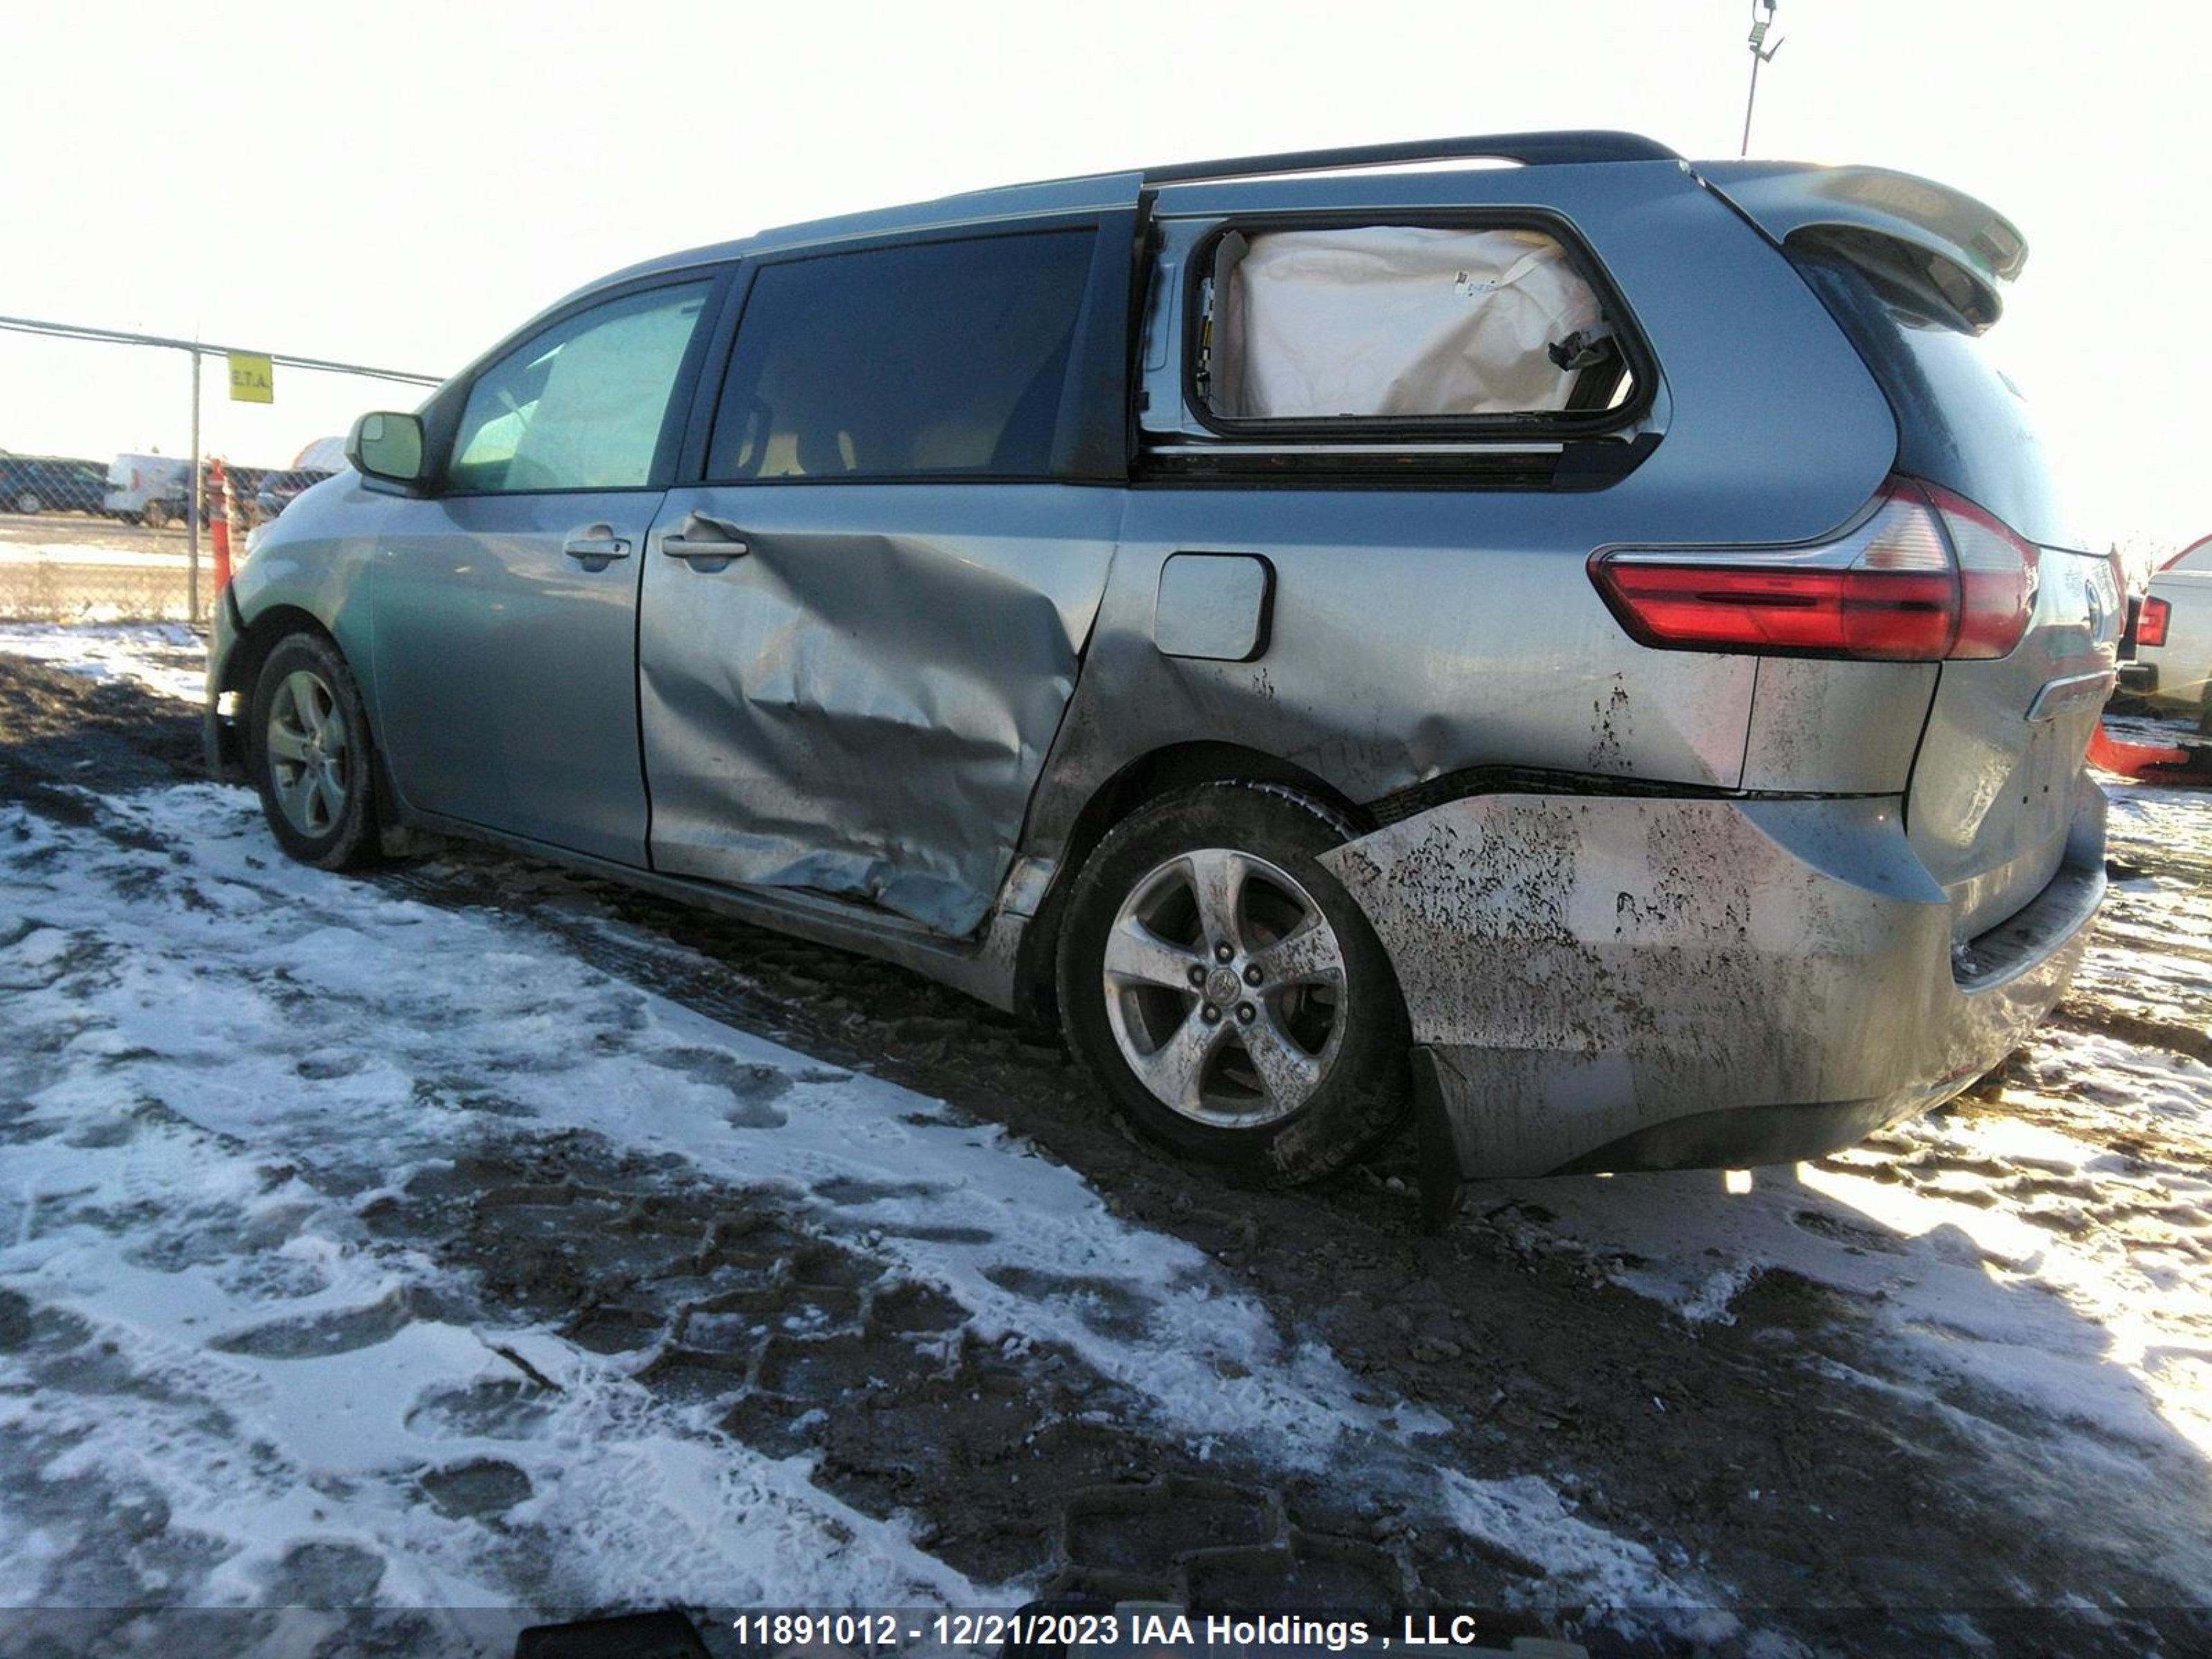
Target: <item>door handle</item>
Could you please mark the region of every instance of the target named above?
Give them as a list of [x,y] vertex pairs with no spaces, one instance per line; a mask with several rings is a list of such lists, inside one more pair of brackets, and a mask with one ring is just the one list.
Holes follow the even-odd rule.
[[733,559],[747,556],[750,550],[744,532],[737,526],[695,510],[687,516],[680,531],[665,535],[661,540],[664,554],[691,562],[695,568],[707,570],[720,569]]
[[593,524],[570,534],[562,543],[562,553],[578,561],[586,571],[604,570],[611,562],[629,556],[630,542],[616,535],[611,524]]

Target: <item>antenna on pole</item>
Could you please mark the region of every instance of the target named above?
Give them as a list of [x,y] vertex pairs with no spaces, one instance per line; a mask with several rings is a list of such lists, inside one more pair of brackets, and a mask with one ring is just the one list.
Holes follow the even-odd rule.
[[1752,0],[1752,23],[1747,44],[1753,60],[1740,155],[1747,156],[1759,67],[1777,55],[1785,41],[1778,37],[1771,47],[1764,44],[1772,23],[1778,0]]

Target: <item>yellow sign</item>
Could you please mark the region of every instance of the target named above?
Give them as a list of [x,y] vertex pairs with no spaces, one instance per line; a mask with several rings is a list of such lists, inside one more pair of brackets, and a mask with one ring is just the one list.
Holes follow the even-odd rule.
[[273,404],[273,368],[271,360],[268,356],[234,352],[228,355],[230,400],[264,404]]

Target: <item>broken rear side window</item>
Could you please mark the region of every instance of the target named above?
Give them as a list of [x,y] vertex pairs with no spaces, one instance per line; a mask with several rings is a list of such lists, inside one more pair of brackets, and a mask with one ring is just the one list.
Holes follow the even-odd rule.
[[1222,429],[1260,432],[1296,426],[1438,428],[1584,425],[1631,401],[1634,378],[1600,295],[1559,240],[1538,228],[1380,225],[1330,228],[1229,229],[1218,239],[1199,284],[1194,386],[1199,411]]

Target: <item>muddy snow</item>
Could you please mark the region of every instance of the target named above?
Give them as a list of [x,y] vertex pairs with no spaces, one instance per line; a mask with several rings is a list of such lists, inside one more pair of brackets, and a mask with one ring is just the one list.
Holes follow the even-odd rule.
[[520,1624],[600,1608],[1011,1605],[1041,1592],[1506,1610],[1492,1631],[1571,1635],[1600,1651],[1921,1652],[2037,1636],[2057,1651],[2185,1654],[2212,1635],[2212,793],[2114,787],[2114,895],[2075,993],[2034,1043],[1952,1107],[1820,1164],[1744,1172],[1492,1184],[1443,1238],[1414,1230],[1407,1145],[1308,1193],[1234,1194],[1128,1141],[1083,1087],[1053,1040],[896,970],[465,847],[362,879],[303,870],[278,855],[246,790],[191,780],[198,648],[180,629],[0,628],[0,1632],[62,1653],[103,1644],[287,1655],[370,1631],[399,1651],[504,1652]]

